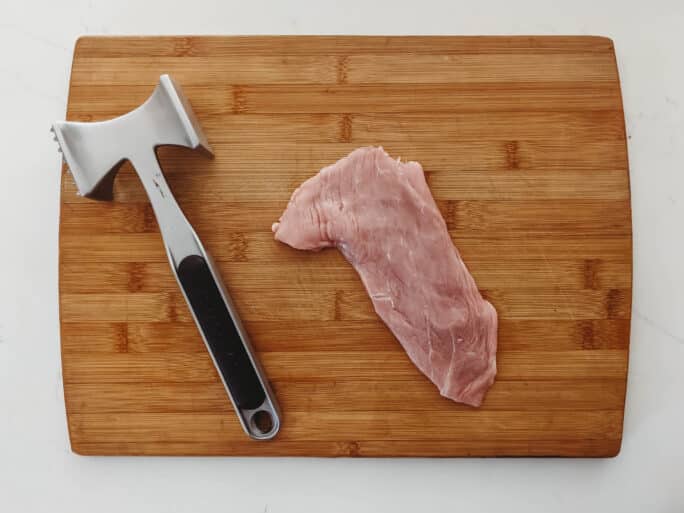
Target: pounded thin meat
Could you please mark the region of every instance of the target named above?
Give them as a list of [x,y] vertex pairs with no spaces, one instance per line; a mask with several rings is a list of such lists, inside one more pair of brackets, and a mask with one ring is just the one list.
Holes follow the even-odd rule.
[[382,148],[367,147],[358,149],[304,182],[293,194],[283,215],[272,227],[276,239],[298,249],[315,250],[335,246],[355,268],[372,300],[375,310],[400,342],[412,361],[438,388],[441,394],[455,401],[480,406],[496,375],[497,315],[492,305],[483,299],[452,241],[447,228],[427,185],[421,165],[415,162],[402,163],[391,158]]

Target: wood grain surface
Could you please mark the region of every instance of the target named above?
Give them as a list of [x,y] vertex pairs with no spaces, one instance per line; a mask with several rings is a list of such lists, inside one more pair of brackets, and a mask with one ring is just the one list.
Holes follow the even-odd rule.
[[[153,212],[132,169],[126,164],[116,180],[114,202],[98,202],[78,197],[70,175],[63,176],[60,239],[60,290],[63,375],[71,445],[80,454],[376,456],[613,456],[620,450],[628,357],[632,279],[630,197],[623,111],[612,41],[596,37],[86,37],[75,46],[67,119],[92,122],[124,114],[146,100],[162,73],[169,73],[182,85],[215,151],[214,161],[177,147],[160,149],[160,160],[179,203],[216,260],[284,411],[282,430],[273,442],[254,442],[244,436],[169,268]],[[475,409],[446,400],[410,362],[401,347],[375,315],[358,277],[337,251],[303,253],[274,241],[270,229],[299,183],[360,145],[383,145],[392,156],[421,162],[454,241],[484,294],[495,306],[500,316],[498,376],[482,407]]]

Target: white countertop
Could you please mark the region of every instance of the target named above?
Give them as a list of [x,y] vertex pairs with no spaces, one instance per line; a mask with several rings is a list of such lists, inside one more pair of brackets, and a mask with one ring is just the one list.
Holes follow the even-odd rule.
[[[260,1],[61,1],[3,2],[0,6],[0,138],[5,165],[0,170],[0,233],[4,239],[0,261],[0,510],[9,512],[180,512],[221,511],[252,512],[503,511],[538,512],[613,511],[684,512],[684,173],[684,2],[611,2],[576,0],[551,7],[552,2],[507,1],[467,3],[431,1],[292,1],[270,4]],[[48,130],[52,121],[64,118],[72,47],[80,34],[176,34],[334,34],[600,34],[614,39],[620,67],[629,140],[634,230],[634,302],[627,406],[622,453],[615,459],[411,459],[113,458],[76,456],[69,451],[61,381],[58,328],[57,265],[59,158]]]

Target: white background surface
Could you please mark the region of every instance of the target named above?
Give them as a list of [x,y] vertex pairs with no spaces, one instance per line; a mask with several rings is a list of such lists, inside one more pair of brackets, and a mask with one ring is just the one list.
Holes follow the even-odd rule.
[[[445,511],[606,512],[684,512],[684,228],[684,11],[682,2],[573,1],[552,7],[553,2],[506,1],[480,2],[478,6],[445,1],[294,1],[270,4],[260,1],[53,1],[0,2],[0,142],[4,160],[0,174],[0,512],[67,512],[118,511],[171,512]],[[623,453],[609,460],[513,459],[396,460],[213,458],[100,458],[75,456],[69,450],[61,383],[58,329],[57,263],[59,159],[48,129],[52,121],[64,118],[72,46],[78,34],[244,34],[257,33],[442,34],[589,34],[613,37],[620,67],[629,140],[635,248],[634,312]]]

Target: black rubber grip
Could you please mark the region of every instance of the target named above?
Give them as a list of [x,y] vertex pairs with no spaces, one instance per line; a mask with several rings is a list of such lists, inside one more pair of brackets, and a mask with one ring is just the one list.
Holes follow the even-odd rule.
[[200,326],[212,354],[237,406],[242,409],[253,409],[259,407],[265,399],[265,393],[235,325],[206,261],[202,256],[192,255],[183,259],[177,269],[179,279]]

